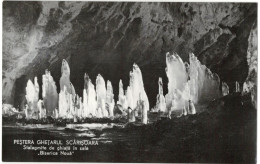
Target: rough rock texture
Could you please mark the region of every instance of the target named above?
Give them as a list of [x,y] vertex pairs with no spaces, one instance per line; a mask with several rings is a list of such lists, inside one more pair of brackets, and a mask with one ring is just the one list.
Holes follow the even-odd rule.
[[[118,95],[118,85],[119,79],[123,79],[124,86],[128,86],[129,78],[128,74],[134,62],[138,64],[142,70],[144,83],[151,106],[155,105],[158,88],[157,81],[160,76],[167,84],[165,69],[165,54],[169,51],[175,51],[187,62],[189,52],[194,52],[201,62],[220,75],[221,80],[227,82],[231,90],[235,81],[243,83],[248,75],[247,51],[248,47],[248,38],[253,25],[257,17],[257,3],[251,3],[138,3],[88,2],[3,2],[3,101],[9,103],[23,100],[24,91],[20,88],[27,79],[36,75],[40,79],[45,69],[49,69],[57,83],[61,75],[60,70],[62,59],[67,59],[71,68],[71,80],[78,94],[82,94],[84,73],[87,72],[93,81],[99,72],[106,80],[111,80],[115,95]],[[168,85],[164,85],[165,92]]]
[[243,93],[251,92],[251,97],[254,107],[257,108],[257,64],[258,66],[257,59],[257,30],[256,23],[255,23],[251,31],[248,42],[249,42],[247,54],[247,61],[249,65],[249,69],[248,76],[243,86]]

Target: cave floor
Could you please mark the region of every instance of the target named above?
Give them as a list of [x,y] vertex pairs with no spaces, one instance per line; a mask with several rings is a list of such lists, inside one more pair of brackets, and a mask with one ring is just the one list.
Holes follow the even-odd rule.
[[[101,162],[201,162],[256,163],[256,111],[250,104],[242,103],[241,96],[230,96],[210,103],[205,111],[197,114],[178,118],[165,119],[143,126],[132,124],[128,124],[121,126],[123,124],[108,124],[111,128],[104,128],[79,127],[75,129],[65,128],[55,129],[46,127],[44,128],[24,128],[3,126],[3,161],[48,161]],[[94,140],[99,142],[97,146],[92,145],[88,145],[89,151],[75,151],[74,155],[62,156],[39,156],[37,151],[21,151],[21,147],[13,144],[13,139],[31,139],[35,140],[42,139],[49,139],[51,140],[58,139],[63,141],[72,139],[83,140]]]

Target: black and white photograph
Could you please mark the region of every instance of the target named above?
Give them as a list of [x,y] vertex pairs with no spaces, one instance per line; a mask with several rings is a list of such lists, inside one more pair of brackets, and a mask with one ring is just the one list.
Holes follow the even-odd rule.
[[92,162],[115,163],[257,163],[257,76],[258,68],[257,49],[258,44],[257,27],[258,2],[205,2],[121,1],[2,1],[2,137],[2,162]]

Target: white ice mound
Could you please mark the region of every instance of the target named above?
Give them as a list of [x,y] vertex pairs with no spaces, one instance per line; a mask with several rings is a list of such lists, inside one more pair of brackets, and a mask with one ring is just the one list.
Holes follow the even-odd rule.
[[25,112],[27,113],[26,118],[29,119],[38,119],[39,117],[39,111],[37,105],[39,97],[39,86],[37,81],[37,77],[34,78],[34,82],[33,84],[31,80],[28,80],[26,88],[26,94],[25,96],[27,101],[28,107],[27,107]]
[[45,107],[47,116],[53,116],[55,112],[55,108],[59,107],[58,106],[58,97],[57,88],[55,82],[53,78],[48,70],[46,70],[44,75],[42,77],[42,95],[44,107]]

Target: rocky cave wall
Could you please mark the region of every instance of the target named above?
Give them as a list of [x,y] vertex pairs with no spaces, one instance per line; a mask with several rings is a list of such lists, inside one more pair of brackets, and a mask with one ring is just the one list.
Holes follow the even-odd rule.
[[163,79],[165,94],[168,82],[165,72],[165,54],[169,51],[176,51],[185,62],[192,51],[200,60],[204,64],[219,75],[221,79],[229,84],[231,90],[236,80],[242,85],[247,78],[249,69],[247,60],[248,40],[251,29],[257,18],[257,3],[168,3],[112,2],[18,2],[4,1],[3,7],[3,102],[19,105],[24,101],[24,87],[26,80],[37,75],[41,86],[41,77],[46,68],[50,70],[59,89],[58,81],[61,75],[60,67],[62,59],[67,59],[71,68],[71,80],[78,94],[82,95],[85,71],[94,83],[98,72],[102,75],[106,81],[110,79],[117,99],[119,78],[123,80],[125,88],[129,83],[129,72],[133,63],[137,63],[142,71],[144,84],[151,106],[155,105],[158,88],[157,82],[159,77]]

